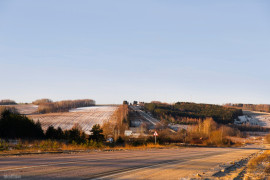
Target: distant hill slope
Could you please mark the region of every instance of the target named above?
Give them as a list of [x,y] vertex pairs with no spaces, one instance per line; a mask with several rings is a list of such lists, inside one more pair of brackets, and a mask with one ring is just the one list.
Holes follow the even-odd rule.
[[179,123],[180,124],[184,122],[187,122],[187,118],[192,120],[189,122],[193,122],[197,120],[206,118],[207,117],[212,117],[216,122],[224,124],[233,123],[234,123],[234,119],[238,117],[239,116],[243,115],[243,113],[241,109],[230,108],[217,105],[207,104],[200,104],[185,102],[178,102],[172,105],[171,104],[161,103],[157,103],[153,102],[155,103],[145,103],[145,109],[150,112],[155,116],[160,119],[175,123]]
[[91,107],[88,107],[73,109],[69,112],[54,113],[42,114],[28,115],[29,118],[34,120],[35,122],[40,121],[43,130],[46,130],[49,126],[53,126],[55,128],[61,127],[62,130],[68,130],[72,128],[76,124],[80,126],[84,132],[88,133],[89,134],[91,129],[93,125],[98,124],[102,125],[103,123],[108,122],[113,114],[118,108],[117,106],[95,106]]

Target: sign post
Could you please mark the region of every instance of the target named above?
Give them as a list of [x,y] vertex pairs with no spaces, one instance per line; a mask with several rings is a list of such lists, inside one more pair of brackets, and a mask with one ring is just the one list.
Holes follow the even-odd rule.
[[156,144],[156,138],[158,135],[158,134],[155,130],[154,134],[155,140],[155,146]]

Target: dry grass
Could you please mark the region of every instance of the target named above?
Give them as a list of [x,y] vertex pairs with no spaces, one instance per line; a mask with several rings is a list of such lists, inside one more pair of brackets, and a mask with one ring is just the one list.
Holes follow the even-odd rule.
[[261,163],[262,165],[262,162],[268,159],[269,159],[270,153],[270,151],[265,151],[265,152],[250,160],[248,164],[248,168],[252,170],[256,169]]
[[130,145],[126,145],[122,147],[123,146],[118,146],[111,148],[108,149],[117,149],[130,150],[141,149],[145,149],[160,148],[171,147],[173,146],[170,146],[166,145],[168,146],[157,144],[150,143],[146,145],[134,146]]
[[244,180],[245,179],[268,179],[268,178],[270,171],[270,164],[269,166],[270,158],[270,150],[268,150],[264,152],[251,159],[248,163],[246,172]]
[[173,147],[171,146],[165,146],[157,144],[156,145],[151,143],[150,143],[146,145],[135,146],[129,145],[128,144],[124,146],[114,146],[112,147],[101,144],[103,143],[98,143],[91,141],[88,142],[84,144],[75,144],[77,143],[70,144],[62,143],[57,141],[45,140],[43,141],[25,142],[21,143],[20,141],[17,145],[7,145],[6,143],[6,148],[1,150],[0,149],[0,154],[22,154],[33,153],[54,152],[76,151],[107,150],[113,150],[111,151],[118,150],[142,150],[156,148]]

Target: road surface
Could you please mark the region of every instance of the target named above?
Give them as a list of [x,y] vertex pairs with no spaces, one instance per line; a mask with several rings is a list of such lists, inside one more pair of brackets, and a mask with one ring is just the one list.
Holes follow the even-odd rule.
[[[160,121],[139,108],[138,106],[129,106],[131,109],[139,113],[142,118],[147,122],[148,122],[149,126],[149,129],[155,129],[157,124],[162,125],[162,123]],[[168,128],[169,128],[174,131],[178,131],[179,128],[183,129],[187,129],[188,125],[170,125],[169,123]]]
[[158,149],[144,150],[112,151],[105,152],[103,151],[97,152],[70,154],[52,154],[0,157],[0,178],[4,179],[11,178],[34,179],[179,179],[186,177],[193,176],[194,174],[212,171],[212,172],[217,171],[218,165],[240,159],[248,156],[253,153],[257,152],[261,149],[253,148],[176,148],[172,149]]
[[144,111],[139,108],[140,107],[134,106],[129,106],[131,109],[139,113],[141,116],[142,117],[148,122],[151,124],[151,129],[153,129],[156,125],[160,123],[159,120],[158,120],[155,118],[151,116]]

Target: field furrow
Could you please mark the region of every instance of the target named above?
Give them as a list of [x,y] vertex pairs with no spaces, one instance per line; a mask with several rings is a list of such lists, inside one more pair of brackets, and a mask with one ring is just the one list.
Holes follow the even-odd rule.
[[105,122],[110,121],[111,117],[115,111],[118,107],[116,106],[92,106],[94,107],[90,107],[80,108],[74,109],[69,112],[59,113],[37,114],[32,115],[28,115],[28,117],[34,120],[35,122],[40,121],[41,124],[43,129],[46,130],[49,126],[53,126],[55,128],[61,127],[62,130],[68,130],[72,128],[75,124],[77,124],[81,127],[84,132],[88,134],[90,131],[93,125],[98,124],[102,125]]

